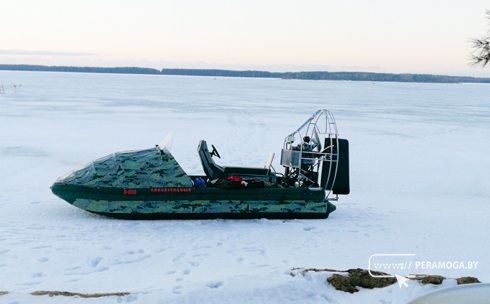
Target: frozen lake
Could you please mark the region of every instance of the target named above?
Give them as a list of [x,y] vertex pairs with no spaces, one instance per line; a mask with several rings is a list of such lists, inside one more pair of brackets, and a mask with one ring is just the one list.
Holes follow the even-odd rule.
[[[261,79],[0,71],[0,82],[6,93],[0,95],[0,292],[7,291],[0,299],[9,303],[62,303],[83,301],[74,298],[31,296],[32,291],[55,290],[85,293],[108,292],[131,292],[130,296],[99,299],[97,303],[135,302],[148,303],[248,303],[321,303],[376,302],[401,303],[432,289],[411,281],[408,287],[391,286],[381,290],[365,290],[353,295],[336,291],[324,282],[328,274],[291,277],[291,268],[367,268],[369,257],[374,254],[415,254],[414,261],[479,262],[475,269],[410,269],[410,273],[440,274],[452,278],[470,275],[490,283],[489,231],[490,195],[490,84],[427,84],[315,81]],[[51,194],[49,187],[61,175],[96,158],[118,151],[153,147],[170,132],[174,135],[172,153],[188,174],[202,174],[196,148],[201,138],[216,146],[222,156],[220,165],[263,166],[270,152],[276,152],[274,167],[281,172],[278,156],[285,136],[294,131],[317,110],[323,108],[331,110],[335,116],[341,137],[350,140],[351,195],[340,197],[336,210],[327,220],[177,221],[120,221],[95,216],[73,207]]]

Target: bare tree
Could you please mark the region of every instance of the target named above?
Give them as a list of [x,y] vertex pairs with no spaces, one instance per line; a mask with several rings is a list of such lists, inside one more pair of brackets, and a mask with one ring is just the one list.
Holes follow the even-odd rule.
[[[472,52],[471,61],[471,65],[482,65],[484,68],[490,61],[490,29],[485,36],[481,38],[476,38],[471,40],[473,47],[474,51]],[[490,10],[486,10],[487,18],[490,20]],[[490,26],[490,21],[489,23]]]

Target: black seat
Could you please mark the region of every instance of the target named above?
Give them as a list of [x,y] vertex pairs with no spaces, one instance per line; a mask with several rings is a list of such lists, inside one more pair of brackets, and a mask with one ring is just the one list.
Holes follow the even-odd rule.
[[216,164],[212,158],[212,157],[208,149],[206,141],[202,140],[201,140],[198,147],[198,151],[203,169],[207,177],[210,179],[224,178],[226,177],[225,173],[224,168]]
[[239,176],[243,178],[252,179],[256,178],[275,183],[276,181],[276,177],[275,173],[270,170],[270,168],[261,168],[239,167],[223,167],[216,164],[212,158],[211,154],[208,149],[207,144],[205,140],[200,140],[198,147],[198,151],[203,169],[206,175],[210,179],[225,178],[231,176]]

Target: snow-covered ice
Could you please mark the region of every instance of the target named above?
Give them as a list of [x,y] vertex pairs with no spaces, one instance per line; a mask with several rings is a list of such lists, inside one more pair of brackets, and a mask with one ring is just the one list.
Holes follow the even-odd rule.
[[[409,281],[407,287],[393,286],[350,294],[337,291],[325,281],[332,273],[322,272],[291,276],[292,268],[367,268],[372,254],[413,254],[411,269],[399,274],[420,273],[439,274],[451,278],[474,275],[484,282],[490,282],[489,230],[490,224],[490,86],[481,84],[428,84],[310,81],[260,79],[0,71],[0,84],[4,84],[5,94],[0,95],[0,291],[10,292],[0,296],[0,303],[360,303],[403,303],[437,287]],[[169,133],[175,135],[171,151],[188,174],[202,174],[196,148],[201,138],[218,147],[224,165],[264,166],[270,151],[279,154],[284,138],[317,110],[326,107],[335,115],[341,136],[350,140],[351,195],[341,197],[335,212],[326,220],[214,220],[192,221],[132,221],[108,219],[79,210],[51,194],[49,187],[60,176],[81,165],[112,152],[152,147]],[[129,296],[97,298],[32,296],[31,291],[52,290],[85,293],[130,292]],[[440,266],[451,262],[478,262],[471,270]],[[432,262],[439,263],[436,269],[426,269]],[[277,156],[273,167],[281,170]],[[454,280],[446,280],[443,285],[455,285]]]

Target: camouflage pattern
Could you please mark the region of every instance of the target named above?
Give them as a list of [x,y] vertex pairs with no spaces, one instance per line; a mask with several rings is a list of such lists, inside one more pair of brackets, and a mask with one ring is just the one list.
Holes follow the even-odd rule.
[[325,197],[324,189],[292,188],[230,189],[193,187],[192,179],[183,170],[172,155],[156,147],[150,149],[117,153],[101,158],[58,179],[52,187],[53,193],[75,206],[87,211],[113,217],[133,219],[212,218],[325,218],[336,208]]
[[57,184],[81,185],[92,187],[106,187],[138,189],[142,188],[161,187],[192,187],[192,181],[169,152],[163,151],[157,147],[149,149],[136,151],[131,151],[116,153],[106,156],[70,173],[56,181]]
[[76,199],[73,203],[73,205],[82,209],[95,213],[124,218],[132,218],[133,215],[139,215],[139,218],[145,218],[145,216],[158,217],[158,215],[166,215],[167,218],[173,215],[182,217],[186,215],[190,217],[196,214],[206,217],[206,214],[214,216],[211,217],[227,217],[231,215],[236,215],[233,217],[253,217],[258,218],[273,214],[278,215],[274,217],[297,218],[301,218],[307,214],[311,217],[311,214],[315,214],[319,218],[326,218],[329,214],[335,210],[335,206],[326,200],[320,201],[290,201],[286,202],[270,201],[214,200],[163,201],[115,201],[84,199]]

